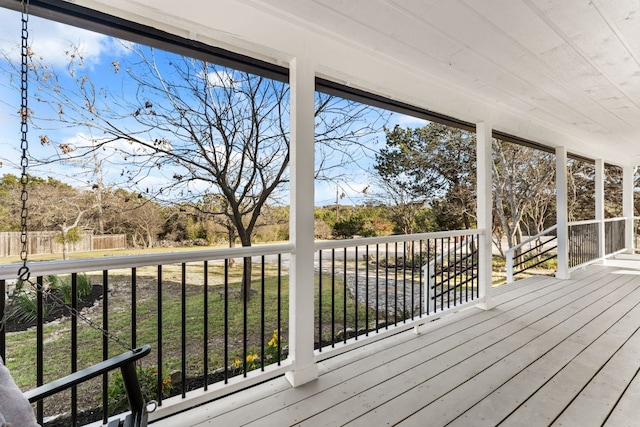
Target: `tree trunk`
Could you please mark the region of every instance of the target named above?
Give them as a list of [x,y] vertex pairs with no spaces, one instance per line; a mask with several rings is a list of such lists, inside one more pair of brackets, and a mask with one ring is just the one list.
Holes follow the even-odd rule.
[[65,238],[62,244],[63,250],[62,255],[63,253],[63,260],[68,260],[69,246],[69,245]]
[[[243,300],[247,301],[251,298],[252,276],[252,257],[243,257],[243,265],[242,286],[241,293]],[[240,235],[240,239],[243,247],[251,247],[250,231],[244,230]]]

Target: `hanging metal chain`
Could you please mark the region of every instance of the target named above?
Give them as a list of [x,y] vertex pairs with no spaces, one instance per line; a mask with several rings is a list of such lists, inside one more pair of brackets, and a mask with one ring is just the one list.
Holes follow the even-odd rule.
[[[30,275],[27,263],[27,224],[28,212],[27,207],[28,193],[27,189],[28,179],[27,169],[28,165],[28,118],[29,114],[28,109],[28,62],[29,58],[28,35],[28,9],[29,1],[22,0],[21,29],[21,74],[20,78],[21,104],[19,112],[21,119],[21,184],[21,236],[20,234],[21,248],[20,257],[22,264],[18,272],[18,278],[22,283],[27,282],[31,283],[29,279]],[[7,320],[7,307],[5,306],[0,324],[0,330],[5,328]]]
[[[30,117],[30,111],[28,107],[28,82],[29,62],[31,54],[28,42],[29,38],[28,29],[29,11],[28,13],[29,0],[23,0],[21,20],[22,25],[21,40],[21,105],[20,109],[21,123],[21,222],[21,232],[20,236],[21,248],[20,257],[22,264],[18,272],[18,277],[21,282],[30,284],[38,292],[43,292],[42,287],[30,279],[30,270],[27,264],[28,258],[28,200],[29,196],[28,189],[29,180],[28,171],[28,157],[29,153],[28,134],[28,121]],[[108,339],[128,350],[133,349],[119,338],[74,308],[67,305],[62,298],[49,292],[48,297],[68,310],[71,315],[81,320],[92,328],[98,331]],[[2,328],[6,320],[6,309],[2,323]]]
[[28,13],[29,1],[22,0],[22,5],[21,24],[22,22],[21,37],[21,105],[20,109],[21,125],[21,177],[20,181],[22,185],[21,194],[21,234],[20,238],[22,247],[21,248],[20,257],[23,264],[19,271],[18,276],[23,282],[29,280],[30,274],[27,266],[28,250],[28,229],[27,225],[28,211],[27,203],[28,199],[28,192],[27,188],[29,179],[27,174],[28,168],[28,121],[29,117],[28,100],[28,76],[29,66],[28,23],[29,15]]

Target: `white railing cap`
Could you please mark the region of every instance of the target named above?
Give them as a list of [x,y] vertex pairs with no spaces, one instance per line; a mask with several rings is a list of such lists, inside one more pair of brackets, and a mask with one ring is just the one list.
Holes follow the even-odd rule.
[[[284,253],[291,253],[294,247],[292,244],[275,244],[246,247],[228,248],[168,252],[164,253],[79,259],[75,260],[59,261],[29,262],[28,266],[32,276],[38,276],[54,274],[63,274],[98,271],[149,266],[219,260]],[[6,264],[0,266],[0,280],[13,280],[17,278],[18,271],[22,264]]]

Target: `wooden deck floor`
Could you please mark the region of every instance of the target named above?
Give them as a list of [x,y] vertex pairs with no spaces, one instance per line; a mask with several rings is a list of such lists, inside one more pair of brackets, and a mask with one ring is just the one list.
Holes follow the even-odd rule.
[[403,333],[324,361],[320,365],[321,376],[316,382],[292,389],[283,377],[152,425],[209,426],[375,426],[390,425],[413,426],[548,426],[640,426],[640,270],[637,263],[608,265],[596,265],[574,273],[572,279],[563,281],[547,277],[535,277],[495,290],[496,308],[487,312],[475,308],[431,323],[422,334]]

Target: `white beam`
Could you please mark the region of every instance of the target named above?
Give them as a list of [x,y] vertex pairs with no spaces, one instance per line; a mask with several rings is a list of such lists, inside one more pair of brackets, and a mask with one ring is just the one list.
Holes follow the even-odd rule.
[[556,197],[557,225],[558,257],[557,255],[558,264],[556,276],[561,279],[570,279],[568,256],[568,226],[567,191],[567,151],[565,147],[556,147]]
[[636,167],[626,166],[623,169],[623,216],[626,217],[625,232],[625,247],[627,253],[635,253],[634,228],[634,216],[635,212],[634,205],[634,178]]
[[604,183],[605,179],[604,166],[604,159],[595,159],[595,218],[598,222],[598,238],[597,242],[598,246],[598,258],[604,258],[605,254],[605,235],[604,224],[605,214],[604,191]]
[[289,356],[292,360],[292,368],[285,376],[294,388],[318,378],[318,370],[314,360],[314,266],[313,262],[314,252],[314,111],[315,75],[313,62],[306,58],[296,58],[290,62],[290,91],[291,95],[290,130],[290,168],[291,172],[290,189],[290,239],[294,245],[290,263],[289,306]]
[[486,232],[479,236],[479,290],[480,298],[484,301],[478,306],[484,309],[492,309],[495,305],[492,299],[492,241],[491,237],[492,225],[492,127],[484,122],[476,123],[476,134],[477,144],[476,148],[477,164],[477,228]]

